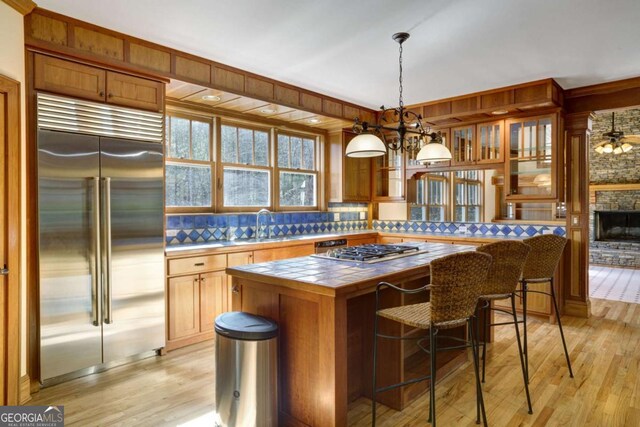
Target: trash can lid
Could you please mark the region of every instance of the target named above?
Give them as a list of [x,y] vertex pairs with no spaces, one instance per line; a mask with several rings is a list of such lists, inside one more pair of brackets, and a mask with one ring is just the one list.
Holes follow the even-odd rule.
[[278,325],[272,320],[259,316],[243,312],[227,312],[217,316],[215,320],[215,332],[229,338],[244,340],[265,340],[273,338],[278,335]]

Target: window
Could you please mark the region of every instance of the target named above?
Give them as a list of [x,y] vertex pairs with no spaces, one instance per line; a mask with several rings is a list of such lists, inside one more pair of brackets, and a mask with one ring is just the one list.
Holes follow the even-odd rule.
[[442,173],[431,173],[425,174],[415,182],[416,188],[416,203],[410,206],[410,220],[437,222],[441,222],[447,220],[447,215],[448,173],[440,172]]
[[271,177],[269,139],[269,134],[267,130],[256,129],[228,124],[222,124],[220,142],[222,173],[222,207],[228,208],[257,207],[271,207]]
[[211,208],[213,199],[212,188],[212,174],[214,163],[211,155],[212,151],[212,125],[210,121],[178,116],[166,116],[166,142],[165,189],[165,203],[168,208]]
[[458,171],[454,172],[454,222],[480,222],[482,217],[482,209],[481,198],[483,185],[482,182],[482,171],[472,170],[466,171]]
[[303,136],[290,135],[280,133],[277,138],[278,195],[279,207],[283,208],[306,207],[317,207],[318,180],[316,139]]

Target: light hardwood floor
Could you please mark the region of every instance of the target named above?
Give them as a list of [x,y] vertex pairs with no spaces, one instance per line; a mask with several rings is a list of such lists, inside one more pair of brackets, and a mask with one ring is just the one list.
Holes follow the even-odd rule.
[[[569,378],[556,325],[532,319],[529,324],[531,392],[534,409],[534,415],[527,414],[526,405],[513,328],[509,326],[500,327],[496,332],[497,342],[488,349],[487,378],[484,386],[488,420],[491,426],[640,426],[640,305],[621,302],[593,299],[592,304],[592,317],[588,319],[564,317],[565,332],[575,373],[575,379]],[[213,342],[208,342],[170,353],[166,356],[146,360],[48,388],[37,393],[29,404],[65,404],[66,425],[86,426],[103,425],[144,426],[212,425],[214,374]],[[468,363],[437,384],[437,415],[440,426],[475,426],[474,386],[472,366]],[[402,412],[397,412],[378,405],[379,426],[426,426],[427,400],[426,394]],[[349,425],[364,426],[370,424],[370,401],[362,398],[349,405]]]

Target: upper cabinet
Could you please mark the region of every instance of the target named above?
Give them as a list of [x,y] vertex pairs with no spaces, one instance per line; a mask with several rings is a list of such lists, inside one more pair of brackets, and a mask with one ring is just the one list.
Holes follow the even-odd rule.
[[508,152],[505,167],[505,200],[555,200],[559,199],[558,188],[558,182],[562,180],[562,172],[563,162],[558,160],[562,152],[558,136],[558,114],[507,120],[506,124],[508,135]]
[[93,101],[104,102],[127,107],[156,111],[162,111],[164,106],[164,83],[133,76],[43,55],[35,54],[34,65],[34,82],[35,89]]
[[330,165],[329,170],[330,175],[329,182],[329,202],[369,202],[371,199],[371,158],[352,158],[344,156],[347,144],[356,136],[353,132],[342,131],[329,134],[328,139],[329,161]]
[[449,146],[452,154],[452,159],[451,164],[454,166],[484,164],[495,164],[504,162],[504,134],[504,121],[493,121],[495,122],[483,123],[475,125],[469,125],[451,128],[451,142]]
[[373,197],[373,201],[403,201],[405,198],[405,173],[404,162],[405,154],[404,152],[388,150],[386,155],[374,158]]

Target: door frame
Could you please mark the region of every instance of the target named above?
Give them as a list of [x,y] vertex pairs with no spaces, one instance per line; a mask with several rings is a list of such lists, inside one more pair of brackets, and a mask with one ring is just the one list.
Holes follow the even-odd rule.
[[1,172],[6,174],[7,194],[2,196],[7,198],[7,267],[10,273],[7,278],[6,308],[2,314],[6,319],[7,335],[2,337],[6,342],[7,353],[6,357],[7,365],[0,368],[5,370],[6,385],[4,384],[6,396],[6,401],[1,405],[19,405],[20,396],[21,309],[21,184],[21,125],[20,102],[20,83],[7,77],[0,75],[0,92],[6,96],[6,127],[5,131],[6,145],[6,170]]

